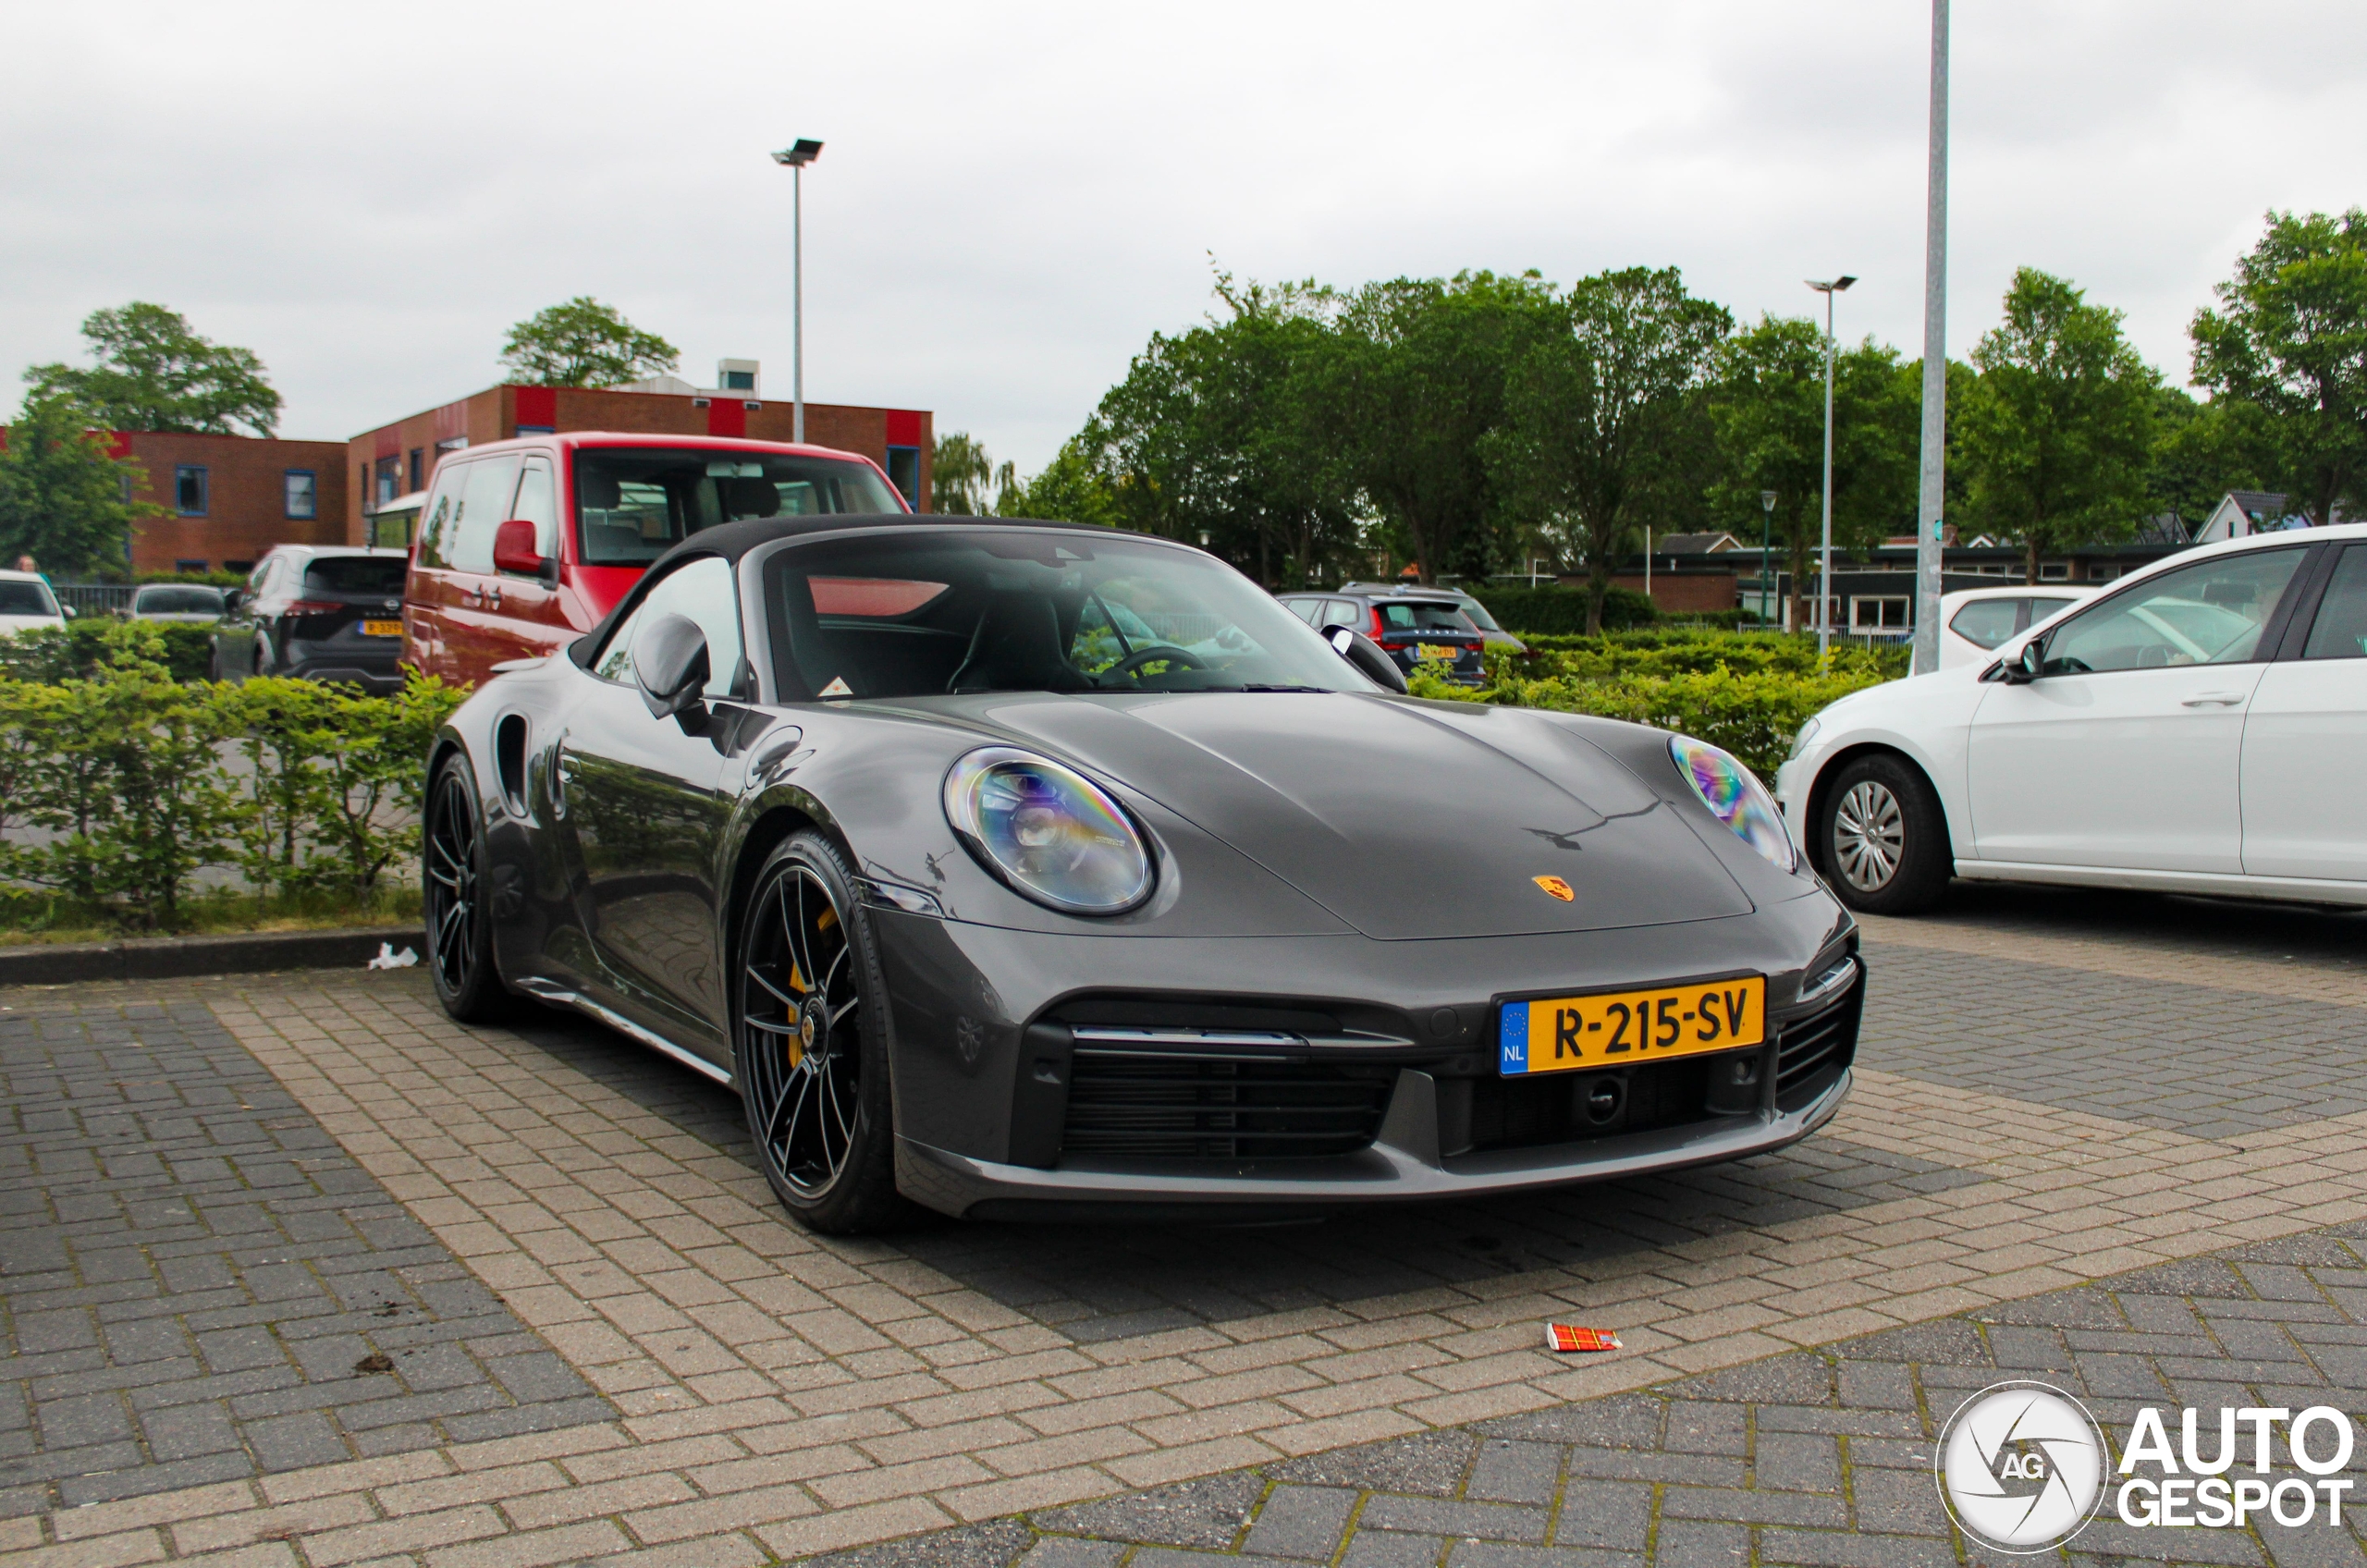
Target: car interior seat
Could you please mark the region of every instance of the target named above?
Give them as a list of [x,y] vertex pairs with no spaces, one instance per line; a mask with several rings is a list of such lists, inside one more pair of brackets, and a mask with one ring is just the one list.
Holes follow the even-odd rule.
[[718,496],[725,521],[736,521],[774,517],[780,513],[780,497],[778,486],[771,480],[760,477],[726,477],[717,481]]
[[1078,691],[1085,682],[1065,655],[1059,631],[1059,615],[1049,597],[1016,590],[991,594],[982,609],[966,655],[947,683],[949,692],[1007,690]]

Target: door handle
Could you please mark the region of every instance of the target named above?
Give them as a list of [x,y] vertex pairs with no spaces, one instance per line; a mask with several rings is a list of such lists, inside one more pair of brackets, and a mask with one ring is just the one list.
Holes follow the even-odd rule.
[[2214,705],[2230,706],[2241,704],[2246,699],[2243,692],[2213,692],[2200,694],[2182,701],[2181,705],[2189,707]]

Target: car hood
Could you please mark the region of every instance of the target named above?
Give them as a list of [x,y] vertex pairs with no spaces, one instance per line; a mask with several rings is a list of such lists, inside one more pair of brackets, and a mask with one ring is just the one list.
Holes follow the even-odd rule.
[[[1070,697],[1029,693],[961,700],[971,717],[1017,740],[1047,746],[1177,814],[1259,864],[1364,934],[1380,939],[1440,938],[1573,932],[1719,918],[1750,913],[1751,902],[1667,799],[1573,730],[1540,716],[1474,705],[1417,704],[1347,693],[1211,693]],[[1560,877],[1576,896],[1565,901],[1539,888],[1538,877]]]

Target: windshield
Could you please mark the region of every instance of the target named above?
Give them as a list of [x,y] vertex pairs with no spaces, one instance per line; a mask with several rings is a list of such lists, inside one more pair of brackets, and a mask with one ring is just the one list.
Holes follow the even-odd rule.
[[59,613],[45,586],[40,582],[18,580],[0,581],[0,616],[24,616],[55,617]]
[[202,586],[144,586],[135,594],[134,613],[155,614],[184,614],[189,613],[218,615],[222,612],[222,592],[218,589]]
[[306,569],[304,578],[306,587],[328,592],[394,596],[403,593],[408,566],[406,557],[348,557],[315,559]]
[[1295,616],[1239,573],[1197,553],[1146,541],[1094,533],[979,529],[925,533],[904,531],[803,544],[779,552],[767,565],[767,587],[784,693],[863,698],[998,691],[1163,692],[1269,690],[1368,691],[1374,689]]
[[711,448],[583,448],[575,456],[575,491],[582,559],[592,565],[645,566],[683,537],[722,522],[762,518],[828,514],[902,513],[909,509],[875,470],[864,462],[791,456],[759,451],[718,452]]

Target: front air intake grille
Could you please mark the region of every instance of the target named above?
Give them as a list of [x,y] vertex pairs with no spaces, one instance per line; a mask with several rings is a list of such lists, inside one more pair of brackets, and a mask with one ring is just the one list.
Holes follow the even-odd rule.
[[1788,1111],[1798,1109],[1824,1089],[1842,1068],[1846,1068],[1854,1058],[1863,998],[1863,984],[1856,984],[1839,1003],[1809,1017],[1786,1023],[1779,1034],[1776,1096],[1779,1109]]
[[1395,1072],[1292,1060],[1078,1049],[1073,1054],[1061,1149],[1062,1156],[1258,1158],[1333,1156],[1365,1148],[1376,1136]]

